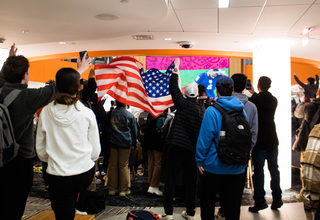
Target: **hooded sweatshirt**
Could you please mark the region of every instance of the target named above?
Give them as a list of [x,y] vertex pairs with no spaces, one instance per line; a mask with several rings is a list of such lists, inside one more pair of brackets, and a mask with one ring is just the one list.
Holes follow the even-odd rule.
[[[241,174],[245,172],[246,165],[232,165],[226,164],[220,161],[218,157],[217,148],[214,143],[219,143],[219,135],[221,128],[222,114],[215,108],[211,106],[207,108],[204,116],[200,130],[196,150],[196,154],[195,158],[197,162],[198,166],[202,167],[206,171],[214,174],[233,175]],[[243,110],[244,106],[240,100],[236,97],[219,97],[216,102],[220,106],[228,111],[232,109]],[[243,114],[247,117],[246,113]],[[215,138],[215,142],[213,141]]]
[[251,149],[255,146],[257,140],[258,132],[258,115],[256,106],[251,102],[249,101],[247,95],[244,94],[234,93],[231,95],[234,97],[238,97],[240,101],[244,104],[244,109],[248,117],[249,127],[250,125],[250,130],[252,134],[251,141],[252,142]]
[[100,147],[98,127],[95,116],[91,109],[87,108],[79,101],[74,105],[54,104],[53,102],[49,103],[42,111],[39,118],[36,141],[36,150],[40,160],[48,163],[47,173],[58,176],[70,176],[80,174],[85,172],[92,168],[99,156],[101,147]]

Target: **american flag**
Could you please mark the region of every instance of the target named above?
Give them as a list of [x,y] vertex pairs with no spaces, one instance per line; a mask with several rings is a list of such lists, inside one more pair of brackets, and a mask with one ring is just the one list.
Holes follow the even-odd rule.
[[118,57],[106,65],[95,65],[95,71],[97,86],[99,101],[106,93],[115,99],[125,104],[145,110],[155,117],[159,116],[162,112],[173,105],[172,98],[169,89],[169,84],[172,72],[175,66],[174,61],[169,67],[165,73],[163,73],[156,69],[151,69],[146,72],[144,72],[142,63],[131,57]]

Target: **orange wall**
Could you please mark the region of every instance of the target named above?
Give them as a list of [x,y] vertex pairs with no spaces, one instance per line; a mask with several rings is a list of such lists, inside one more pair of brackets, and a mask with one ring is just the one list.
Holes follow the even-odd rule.
[[[88,53],[90,57],[117,56],[133,56],[141,58],[147,56],[214,56],[218,57],[241,58],[251,59],[253,54],[249,53],[234,52],[216,51],[192,50],[178,49],[180,50],[127,50],[105,51],[89,51]],[[55,79],[55,75],[58,70],[63,67],[71,67],[76,69],[76,63],[61,61],[61,59],[66,59],[75,58],[79,55],[75,51],[74,53],[58,54],[44,56],[38,57],[33,57],[29,58],[30,64],[30,81],[45,82],[50,79]],[[291,57],[291,73],[297,73],[298,78],[304,83],[308,77],[313,77],[316,71],[320,76],[320,62],[311,60],[297,58]],[[245,65],[245,74],[249,79],[253,80],[252,75],[252,65]],[[83,79],[87,79],[89,72],[89,70],[82,74]],[[292,74],[291,83],[296,84]]]
[[[77,68],[77,64],[72,62],[62,61],[59,59],[54,59],[52,60],[36,61],[32,61],[30,62],[30,66],[29,73],[30,71],[30,76],[29,80],[31,81],[40,82],[45,82],[49,80],[55,80],[55,76],[57,71],[61,68],[66,67],[74,68],[75,69]],[[88,70],[82,74],[83,78],[87,79],[89,72],[89,70]]]
[[[311,77],[315,77],[315,73],[319,73],[317,74],[320,75],[320,68],[312,64],[301,63],[295,62],[291,62],[291,85],[293,85],[297,84],[295,80],[294,81],[293,73],[296,73],[298,78],[304,83],[307,83],[307,78]],[[253,73],[252,66],[253,65],[246,65],[245,68],[245,74],[248,78],[252,80]]]

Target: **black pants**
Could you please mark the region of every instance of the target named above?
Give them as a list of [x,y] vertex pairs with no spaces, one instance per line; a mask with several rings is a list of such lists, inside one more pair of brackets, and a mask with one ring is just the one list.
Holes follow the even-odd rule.
[[240,220],[240,210],[243,191],[244,189],[246,173],[241,174],[237,175],[221,175],[213,174],[208,172],[204,172],[204,174],[200,176],[200,180],[201,188],[200,197],[201,219],[204,220],[214,220],[215,218],[214,216],[216,195],[219,191],[221,201],[224,206],[223,207],[225,214],[226,220]]
[[42,168],[44,183],[45,181],[45,186],[48,186],[49,185],[48,176],[47,172],[46,172],[48,165],[48,163],[44,162],[42,162]]
[[20,220],[22,217],[24,212],[27,199],[29,193],[33,182],[33,160],[18,156],[14,159],[4,167],[0,169],[0,219]]
[[87,189],[91,182],[95,172],[95,166],[88,171],[84,173],[72,176],[57,176],[48,174],[49,180],[49,191],[51,202],[51,206],[55,214],[55,218],[58,220],[74,220],[76,204],[78,193]]
[[197,165],[195,161],[195,154],[191,152],[187,152],[187,151],[180,148],[174,148],[168,155],[166,167],[165,197],[164,206],[164,210],[167,215],[173,215],[173,198],[175,193],[175,189],[176,185],[184,184],[185,188],[186,210],[188,215],[193,216],[195,215],[195,203],[197,191],[197,186],[198,176]]

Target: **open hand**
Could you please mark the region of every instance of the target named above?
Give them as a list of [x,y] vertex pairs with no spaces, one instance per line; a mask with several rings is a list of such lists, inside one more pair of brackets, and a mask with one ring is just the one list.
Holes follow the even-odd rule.
[[77,68],[78,66],[77,71],[78,71],[80,75],[88,69],[91,65],[91,60],[90,58],[86,58],[87,54],[87,52],[86,52],[83,57],[82,59],[78,58],[77,63]]
[[9,57],[12,56],[16,56],[17,50],[19,50],[15,47],[15,43],[14,42],[9,51]]

